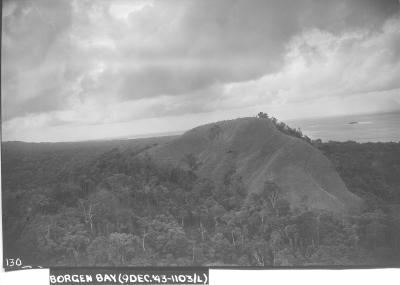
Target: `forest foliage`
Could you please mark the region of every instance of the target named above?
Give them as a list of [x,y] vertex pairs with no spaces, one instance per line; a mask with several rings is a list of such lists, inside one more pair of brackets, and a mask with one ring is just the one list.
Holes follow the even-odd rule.
[[[279,186],[270,181],[266,182],[261,193],[248,195],[235,168],[228,171],[222,181],[218,183],[199,176],[197,172],[200,161],[190,153],[182,161],[188,165],[187,169],[157,165],[147,155],[137,155],[147,148],[115,147],[98,151],[88,148],[78,154],[75,148],[51,151],[41,149],[8,152],[7,145],[3,150],[3,158],[6,164],[3,168],[3,216],[5,257],[19,257],[27,264],[39,265],[100,266],[146,266],[150,265],[173,266],[207,265],[216,266],[269,266],[368,265],[381,265],[400,264],[400,143],[375,143],[361,144],[353,142],[310,142],[330,159],[350,190],[363,198],[367,203],[366,210],[357,214],[337,214],[309,209],[306,204],[290,205],[286,200]],[[281,129],[289,135],[302,136],[281,124]]]

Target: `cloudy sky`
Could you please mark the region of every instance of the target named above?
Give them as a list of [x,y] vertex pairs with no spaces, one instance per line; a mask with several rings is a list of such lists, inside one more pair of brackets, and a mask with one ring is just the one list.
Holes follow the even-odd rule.
[[185,130],[206,122],[254,115],[260,111],[267,112],[283,120],[298,118],[400,110],[400,5],[398,0],[272,0],[268,1],[204,0],[115,1],[53,0],[3,0],[2,30],[2,124],[3,140],[45,141],[67,141],[129,136]]

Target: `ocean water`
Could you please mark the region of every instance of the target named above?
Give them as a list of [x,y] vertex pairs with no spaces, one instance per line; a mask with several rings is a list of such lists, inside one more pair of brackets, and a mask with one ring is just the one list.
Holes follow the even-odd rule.
[[320,139],[323,141],[346,141],[350,140],[360,142],[400,142],[400,112],[393,112],[389,113],[354,115],[336,117],[292,120],[285,122],[291,127],[300,128],[304,134],[308,136],[312,139]]

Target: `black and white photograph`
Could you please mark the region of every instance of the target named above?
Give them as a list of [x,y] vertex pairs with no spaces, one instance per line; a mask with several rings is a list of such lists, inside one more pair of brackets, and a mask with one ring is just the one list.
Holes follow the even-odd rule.
[[400,0],[31,0],[3,0],[1,42],[1,171],[3,266],[8,269],[66,267],[198,267],[238,269],[305,268],[400,268]]

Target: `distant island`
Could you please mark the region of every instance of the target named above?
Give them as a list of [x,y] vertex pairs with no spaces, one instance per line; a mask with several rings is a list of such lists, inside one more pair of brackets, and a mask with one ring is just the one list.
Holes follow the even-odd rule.
[[347,124],[370,124],[373,122],[365,121],[352,121]]

